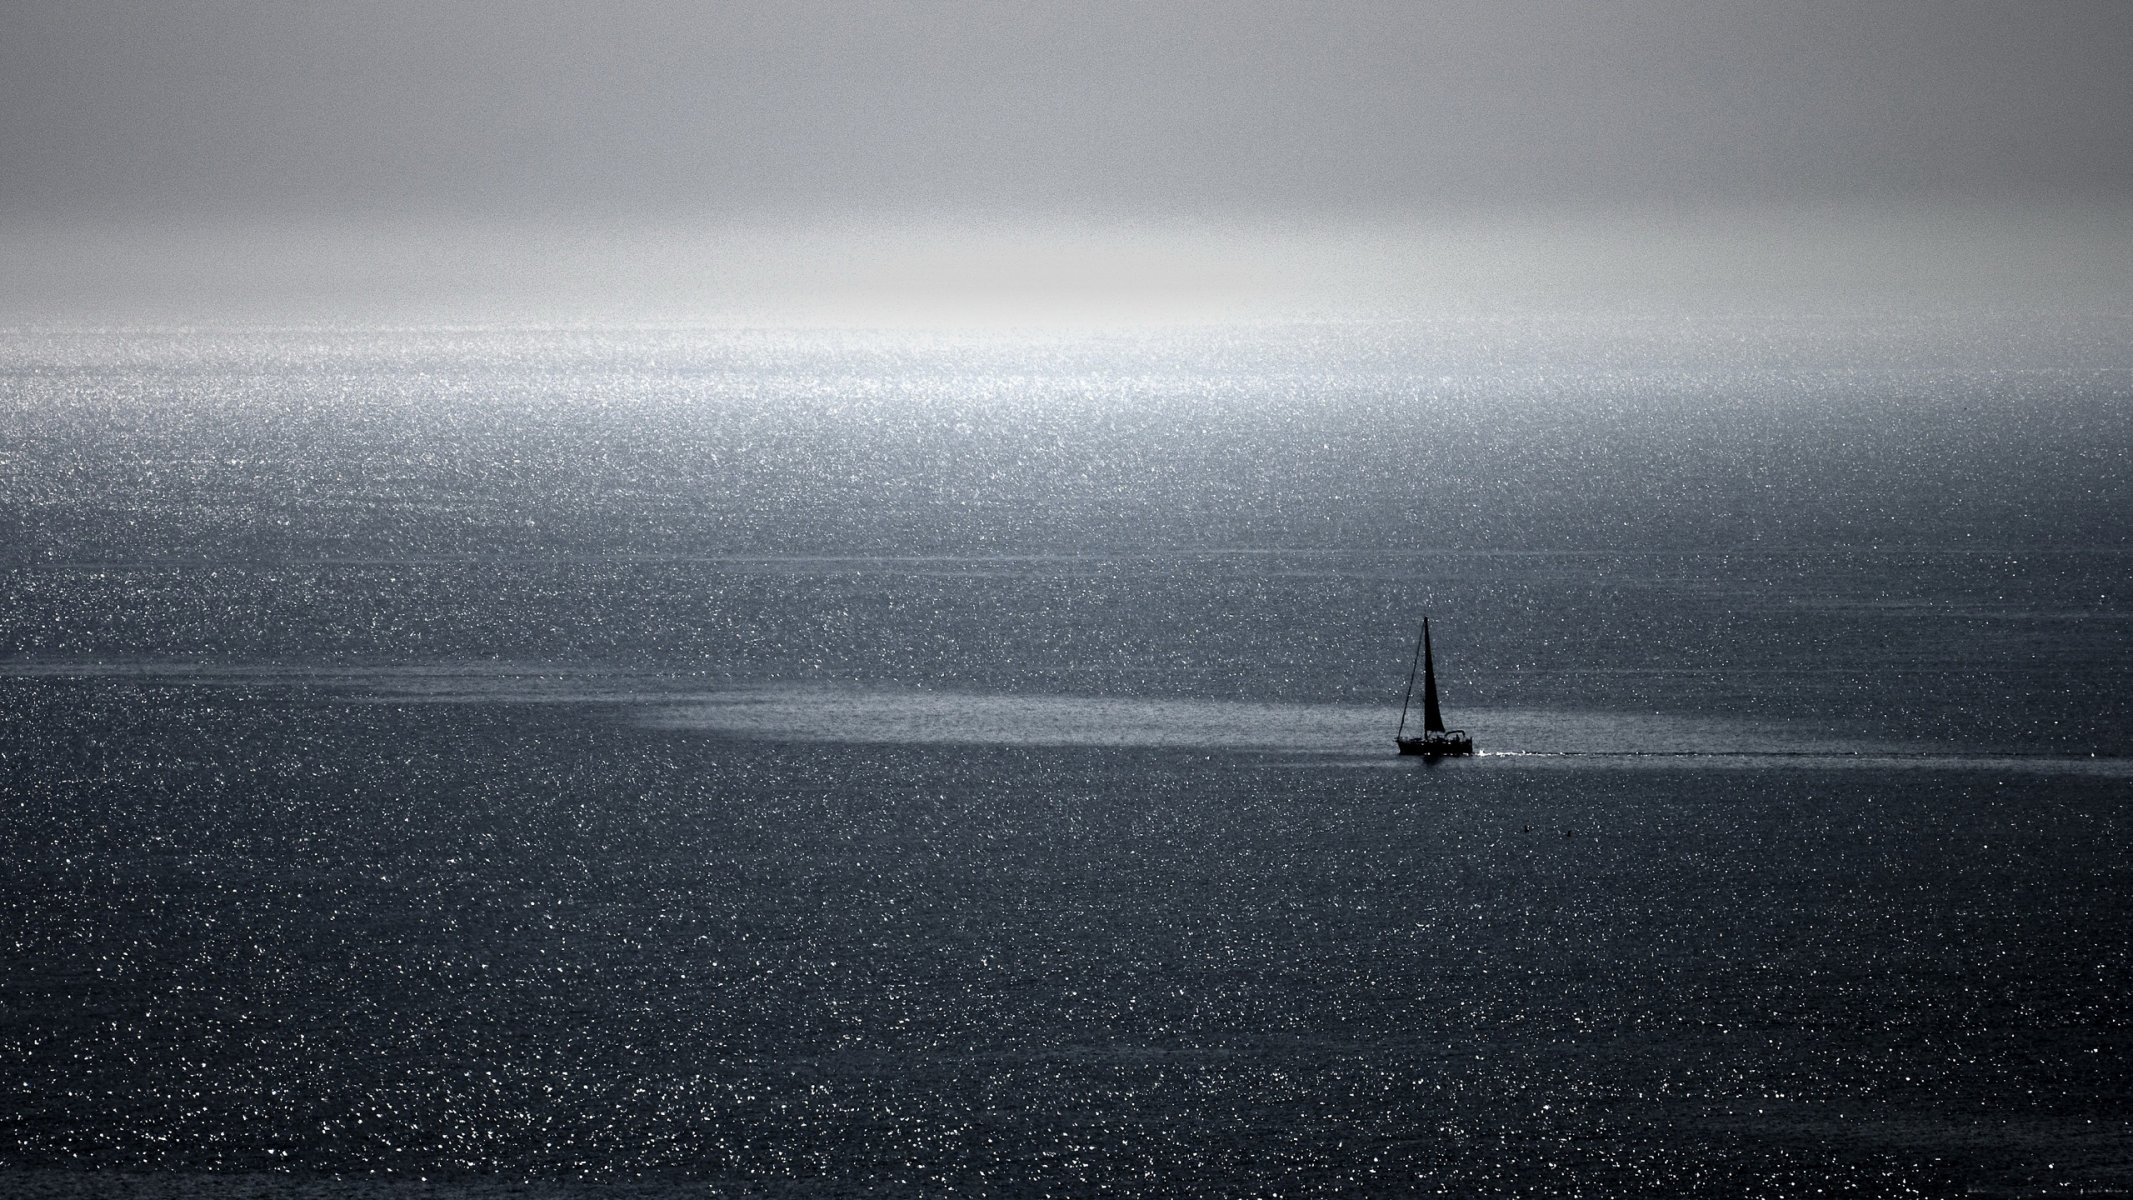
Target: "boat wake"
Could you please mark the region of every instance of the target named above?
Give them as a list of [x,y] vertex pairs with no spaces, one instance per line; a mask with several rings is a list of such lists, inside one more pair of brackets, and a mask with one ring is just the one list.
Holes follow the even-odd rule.
[[2133,779],[2133,759],[2119,756],[2012,752],[1955,752],[1928,750],[1815,749],[1807,750],[1498,750],[1476,756],[1536,765],[1654,767],[1793,766],[1815,768],[1971,770],[2022,773],[2074,774]]

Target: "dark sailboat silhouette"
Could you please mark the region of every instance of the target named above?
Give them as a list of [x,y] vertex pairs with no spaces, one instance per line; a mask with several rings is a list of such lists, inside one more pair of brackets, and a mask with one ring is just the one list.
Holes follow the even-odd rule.
[[[1440,711],[1429,632],[1428,618],[1425,614],[1403,702],[1400,725],[1395,739],[1400,755],[1416,755],[1428,758],[1473,755],[1472,739],[1462,730],[1446,730]],[[1417,666],[1421,670],[1424,681],[1423,735],[1419,737],[1405,736],[1405,726],[1413,696]]]

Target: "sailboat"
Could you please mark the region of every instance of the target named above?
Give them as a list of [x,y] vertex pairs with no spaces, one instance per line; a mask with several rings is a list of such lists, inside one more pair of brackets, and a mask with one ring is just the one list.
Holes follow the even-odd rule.
[[[1425,614],[1403,702],[1400,724],[1395,739],[1399,754],[1434,758],[1452,756],[1471,756],[1474,752],[1472,740],[1463,730],[1447,730],[1441,715],[1430,640],[1428,619]],[[1420,737],[1409,737],[1404,732],[1413,696],[1417,667],[1421,671],[1424,682],[1423,730]]]

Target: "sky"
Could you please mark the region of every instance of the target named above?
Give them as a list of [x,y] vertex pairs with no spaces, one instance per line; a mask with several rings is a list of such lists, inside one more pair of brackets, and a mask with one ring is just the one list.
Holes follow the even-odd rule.
[[612,283],[651,258],[721,273],[734,290],[831,275],[843,286],[980,288],[1033,279],[1056,292],[1161,276],[1204,289],[1297,288],[1330,272],[1367,291],[1418,271],[1453,291],[1487,278],[1599,287],[1628,275],[1665,289],[1695,275],[1827,274],[1834,288],[1877,260],[1941,285],[1999,277],[2092,290],[2118,275],[2133,225],[2133,5],[2122,0],[1604,3],[1271,3],[811,2],[270,0],[5,0],[0,9],[0,264],[12,267],[14,305],[142,287],[176,294],[229,265],[238,243],[283,256],[281,273],[255,260],[219,286],[267,295],[300,275],[390,292],[509,275],[539,290],[557,270]]

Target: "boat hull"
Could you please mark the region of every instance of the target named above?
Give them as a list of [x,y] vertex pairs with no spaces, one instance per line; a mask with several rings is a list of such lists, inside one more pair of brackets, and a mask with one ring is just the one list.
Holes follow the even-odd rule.
[[1399,753],[1404,756],[1418,756],[1428,758],[1470,756],[1475,753],[1471,738],[1462,732],[1453,731],[1442,734],[1432,734],[1417,738],[1411,737],[1397,737],[1396,742]]

